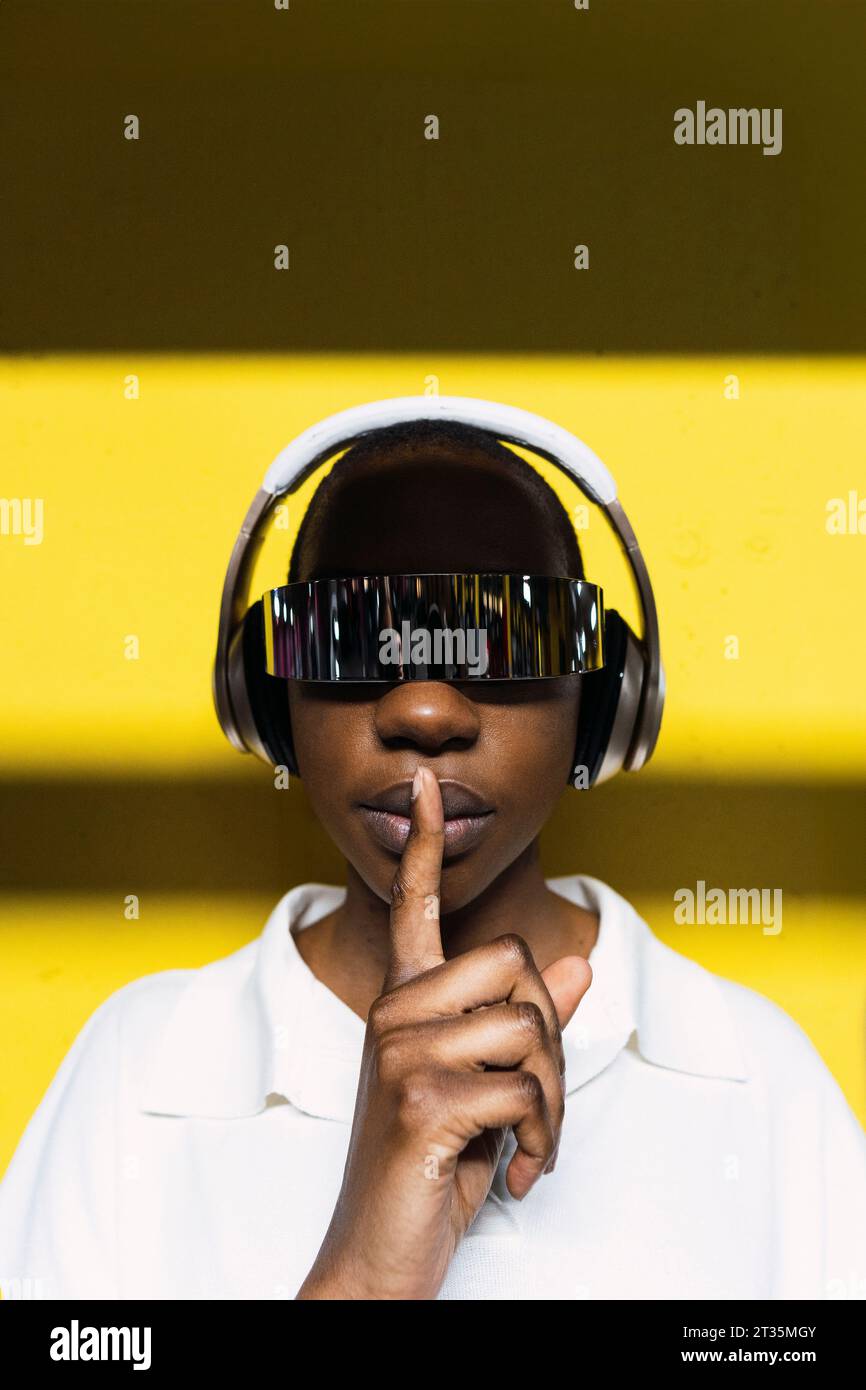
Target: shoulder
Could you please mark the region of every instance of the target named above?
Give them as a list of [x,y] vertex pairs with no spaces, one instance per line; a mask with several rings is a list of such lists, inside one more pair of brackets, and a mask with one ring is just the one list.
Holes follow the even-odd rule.
[[258,938],[229,955],[198,967],[167,969],[140,976],[112,991],[89,1015],[78,1028],[42,1096],[28,1126],[28,1137],[74,1120],[80,1126],[93,1126],[97,1115],[106,1122],[119,1105],[134,1095],[151,1059],[183,1003],[192,996],[211,998],[210,1019],[216,1025],[221,1004],[241,993],[253,969],[259,945]]
[[117,988],[96,1007],[84,1023],[76,1041],[92,1037],[94,1042],[104,1041],[107,1035],[121,1027],[156,1024],[166,1017],[191,980],[199,973],[200,968],[167,969],[140,976]]
[[112,1106],[163,1114],[207,1114],[252,1113],[265,1076],[272,996],[293,960],[289,928],[294,919],[324,911],[344,890],[310,883],[291,889],[275,904],[258,934],[229,954],[193,968],[163,970],[140,977],[115,990],[93,1012],[80,1029],[53,1080],[45,1101],[64,1092],[80,1117],[99,1102],[102,1115]]
[[218,1000],[242,991],[252,975],[261,947],[261,935],[227,955],[195,967],[168,969],[141,976],[114,991],[97,1009],[89,1022],[100,1032],[107,1032],[117,1025],[130,1043],[145,1039],[168,1024],[181,1000],[192,994],[212,997],[216,1006]]
[[140,977],[114,990],[91,1012],[79,1026],[37,1104],[13,1157],[10,1173],[22,1162],[23,1157],[60,1131],[66,1136],[87,1132],[97,1138],[100,1128],[113,1125],[115,1111],[122,1098],[121,1078],[127,1073],[130,1052],[145,1056],[150,1041],[157,1037],[195,971],[187,969],[172,969]]
[[66,1057],[94,1055],[107,1047],[116,1058],[115,1046],[120,1041],[125,1046],[145,1045],[167,1025],[180,1001],[192,990],[213,992],[240,989],[253,967],[259,944],[258,939],[248,943],[230,955],[195,967],[165,969],[138,977],[114,990],[92,1012],[81,1027]]
[[[64,1071],[70,1066],[83,1078],[95,1071],[112,1073],[112,1094],[117,1105],[137,1108],[150,1089],[152,1077],[176,1078],[192,1057],[213,1058],[222,1033],[234,1033],[237,1019],[243,1019],[245,1031],[251,1027],[258,1010],[255,987],[256,967],[262,944],[261,935],[229,954],[196,967],[167,969],[139,977],[111,993],[87,1020],[57,1075],[62,1085]],[[201,1062],[210,1071],[211,1062]]]
[[753,1078],[764,1077],[776,1081],[795,1078],[834,1081],[817,1047],[807,1032],[783,1006],[758,990],[707,968],[662,941],[644,924],[653,944],[651,951],[656,960],[663,956],[669,965],[663,973],[671,985],[688,992],[696,1001],[705,1001],[711,994],[719,1000],[743,1055],[747,1074]]
[[701,1017],[711,996],[718,1000],[722,1010],[713,1017],[725,1020],[742,1060],[742,1076],[757,1090],[766,1113],[811,1115],[820,1126],[836,1118],[863,1132],[840,1086],[813,1037],[783,1006],[759,990],[704,967],[654,937],[654,956],[663,952],[672,963],[669,971],[663,972],[669,983],[671,1007],[682,1007],[675,1002],[674,984],[693,1000],[693,1018]]
[[[762,1089],[768,1106],[809,1093],[832,1106],[845,1104],[841,1090],[810,1034],[778,1003],[758,990],[708,969],[661,939],[631,903],[603,881],[584,875],[552,881],[552,887],[600,914],[599,968],[615,978],[630,980],[636,1020],[646,1050],[653,1060],[705,1074],[753,1082]],[[589,961],[595,967],[595,951]]]
[[[724,1000],[747,1054],[754,1066],[774,1075],[787,1074],[792,1066],[816,1075],[827,1069],[815,1044],[804,1028],[778,1003],[756,989],[716,973],[704,971],[714,981]],[[691,963],[695,969],[704,969]]]

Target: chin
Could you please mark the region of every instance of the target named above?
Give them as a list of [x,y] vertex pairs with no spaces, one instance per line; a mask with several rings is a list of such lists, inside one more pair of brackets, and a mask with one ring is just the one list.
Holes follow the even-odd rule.
[[483,894],[503,870],[491,867],[478,861],[472,862],[472,856],[468,855],[443,866],[440,901],[440,917],[445,917],[466,907]]
[[[499,872],[481,863],[474,855],[469,854],[443,863],[440,884],[440,917],[461,910],[483,893]],[[379,860],[375,866],[354,861],[354,867],[370,889],[384,902],[390,904],[392,883],[400,860],[388,857],[384,864]]]

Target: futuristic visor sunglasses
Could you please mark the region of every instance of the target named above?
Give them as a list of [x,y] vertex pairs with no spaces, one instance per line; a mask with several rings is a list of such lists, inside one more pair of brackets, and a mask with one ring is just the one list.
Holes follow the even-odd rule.
[[602,589],[582,579],[509,573],[436,573],[339,577],[292,583],[268,590],[262,597],[266,672],[271,676],[325,682],[361,682],[489,680],[532,680],[599,670],[604,666],[603,643],[604,618]]

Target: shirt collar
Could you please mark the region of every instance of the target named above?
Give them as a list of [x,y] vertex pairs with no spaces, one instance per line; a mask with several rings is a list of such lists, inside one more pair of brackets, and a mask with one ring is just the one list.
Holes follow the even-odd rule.
[[[291,934],[332,911],[344,899],[344,888],[312,883],[291,889],[275,906],[260,936],[229,956],[194,971],[179,994],[150,1057],[139,1091],[139,1108],[152,1113],[238,1119],[261,1112],[275,1095],[310,1115],[351,1123],[366,1024],[310,972]],[[720,982],[710,973],[660,942],[626,900],[598,879],[577,875],[547,880],[550,889],[600,916],[599,934],[589,957],[593,982],[563,1033],[567,1090],[572,1092],[600,1073],[634,1037],[637,1052],[653,1065],[700,1076],[745,1080],[748,1075],[740,1043]]]

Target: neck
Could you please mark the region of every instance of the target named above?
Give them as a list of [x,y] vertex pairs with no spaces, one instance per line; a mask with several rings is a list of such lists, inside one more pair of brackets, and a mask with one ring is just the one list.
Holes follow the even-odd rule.
[[[506,933],[517,933],[528,943],[539,971],[564,954],[589,955],[597,937],[598,918],[550,890],[544,880],[537,839],[474,900],[440,919],[444,954],[448,960]],[[299,952],[315,975],[364,1019],[372,1002],[380,992],[389,954],[389,906],[364,883],[352,866],[347,863],[347,894],[340,908],[296,935]]]

